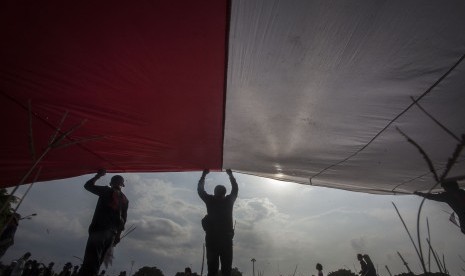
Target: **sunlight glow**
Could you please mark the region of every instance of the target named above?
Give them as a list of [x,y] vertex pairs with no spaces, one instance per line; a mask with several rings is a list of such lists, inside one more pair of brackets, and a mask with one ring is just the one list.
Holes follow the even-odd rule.
[[[269,186],[280,190],[284,188],[289,187],[289,183],[284,181],[275,180],[271,179],[267,179],[267,181],[269,184]],[[275,175],[277,176],[275,177],[280,178],[284,176],[284,175],[280,173]]]

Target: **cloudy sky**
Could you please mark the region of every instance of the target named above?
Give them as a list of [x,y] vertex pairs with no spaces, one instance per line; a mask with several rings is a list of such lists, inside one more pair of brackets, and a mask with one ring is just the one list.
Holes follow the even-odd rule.
[[[297,276],[309,276],[316,274],[315,265],[318,261],[323,264],[325,274],[340,268],[360,270],[355,255],[360,252],[369,254],[378,268],[380,275],[388,275],[385,265],[395,274],[407,272],[397,254],[397,250],[404,256],[414,272],[421,272],[420,263],[392,203],[397,205],[412,233],[416,233],[416,217],[421,198],[414,196],[399,196],[373,195],[283,182],[241,174],[235,174],[239,184],[239,195],[234,211],[236,226],[233,267],[238,267],[246,276],[252,276],[252,258],[256,258],[255,269],[265,276],[291,275],[297,265]],[[162,270],[164,275],[171,276],[189,266],[200,274],[204,236],[200,221],[206,212],[205,206],[196,193],[196,186],[201,172],[183,173],[135,174],[123,174],[126,180],[124,191],[130,201],[127,226],[135,225],[137,229],[121,242],[115,250],[114,265],[107,270],[113,275],[122,270],[131,271],[131,262],[134,261],[133,273],[143,266],[156,266]],[[69,261],[77,265],[82,257],[87,237],[87,231],[97,200],[96,196],[84,190],[83,184],[92,175],[35,184],[18,210],[23,216],[33,213],[39,214],[31,220],[22,220],[16,235],[16,242],[2,259],[5,264],[21,256],[26,251],[30,251],[35,259],[45,263],[52,261],[60,268]],[[445,258],[446,264],[452,275],[464,275],[465,263],[459,257],[465,257],[465,238],[456,226],[448,221],[450,209],[446,204],[426,201],[422,213],[423,234],[426,228],[426,215],[429,219],[433,247]],[[207,177],[206,190],[211,194],[215,185],[224,184],[231,191],[227,174],[211,172]],[[107,185],[112,175],[108,174],[96,184]],[[18,196],[25,193],[27,185],[19,189]],[[437,271],[436,265],[432,264],[432,270]]]

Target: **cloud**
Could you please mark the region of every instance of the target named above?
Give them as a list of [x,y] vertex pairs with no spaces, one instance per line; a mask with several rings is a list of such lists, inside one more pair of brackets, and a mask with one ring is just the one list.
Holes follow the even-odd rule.
[[366,244],[367,243],[365,238],[363,237],[362,237],[355,239],[351,239],[350,242],[352,249],[357,252],[360,253],[365,251],[367,247]]
[[254,226],[261,223],[270,222],[279,223],[279,221],[285,220],[287,216],[279,212],[277,207],[267,198],[252,198],[250,199],[238,199],[236,203],[235,210],[235,215],[239,220],[242,226],[248,228],[254,228]]
[[[354,252],[368,253],[380,268],[387,264],[393,273],[402,272],[404,268],[395,252],[399,251],[415,267],[417,260],[406,233],[391,204],[393,198],[410,227],[415,223],[419,199],[407,196],[397,197],[377,196],[313,187],[309,189],[301,185],[292,185],[284,192],[278,188],[271,190],[267,182],[255,177],[237,174],[240,192],[234,208],[234,219],[237,223],[234,241],[234,264],[246,275],[252,275],[250,258],[257,258],[256,269],[264,270],[265,274],[282,275],[292,274],[298,263],[298,273],[313,274],[316,262],[322,262],[326,272],[333,271],[346,265],[353,269],[353,263],[357,264]],[[138,227],[119,244],[115,251],[115,264],[108,271],[130,270],[131,260],[135,260],[134,272],[143,265],[157,266],[168,276],[189,266],[199,273],[202,259],[202,249],[205,234],[200,225],[200,220],[206,213],[205,205],[198,196],[196,189],[199,173],[173,173],[169,174],[124,174],[127,184],[124,191],[130,201],[127,228],[133,224]],[[35,258],[43,262],[56,261],[59,269],[66,261],[79,262],[73,255],[82,257],[87,238],[87,232],[97,200],[96,196],[84,190],[83,185],[90,175],[76,178],[38,184],[33,188],[21,207],[20,214],[39,213],[31,220],[21,221],[15,244],[1,260],[6,263],[30,250]],[[448,216],[442,211],[443,207],[426,202],[422,213],[429,218],[434,246],[448,256],[461,252],[465,242],[459,230],[448,221]],[[212,190],[213,183],[227,183],[227,175],[212,172],[207,180],[207,191]],[[106,185],[112,176],[108,175],[99,181],[97,185]],[[454,263],[461,262],[449,256],[450,268],[454,270]]]

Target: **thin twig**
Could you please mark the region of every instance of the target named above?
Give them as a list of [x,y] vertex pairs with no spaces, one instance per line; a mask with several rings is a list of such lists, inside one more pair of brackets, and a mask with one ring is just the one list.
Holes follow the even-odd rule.
[[443,264],[444,271],[446,274],[450,274],[449,273],[447,269],[445,261],[445,258],[444,253],[442,257],[443,257],[442,265]]
[[[428,271],[431,271],[431,247],[430,250],[428,252]],[[428,240],[432,241],[431,240],[431,237],[430,232],[429,221],[427,217],[426,220],[427,224]]]
[[57,127],[56,128],[54,133],[50,138],[48,145],[51,145],[54,141],[59,133],[60,133],[61,129],[62,126],[64,122],[67,117],[69,112],[66,110],[61,119]]
[[413,97],[410,97],[415,104],[416,104],[418,108],[422,111],[431,119],[445,131],[450,135],[456,140],[459,142],[461,142],[460,138],[451,131],[435,118],[424,109]]
[[83,138],[78,140],[63,144],[58,145],[53,148],[57,149],[61,149],[72,145],[84,143],[90,141],[97,140],[105,138],[105,136],[94,136],[96,137]]
[[[418,257],[419,257],[421,263],[425,273],[427,273],[422,254],[421,255],[409,231],[399,211],[394,202],[392,202],[393,205],[405,229],[406,230],[409,237],[414,247]],[[400,256],[400,253],[399,254]]]
[[130,230],[119,239],[122,239],[128,235],[136,229],[136,227],[134,227],[134,228]]
[[426,161],[430,171],[433,175],[435,180],[438,182],[439,182],[439,178],[435,170],[431,160],[423,149],[412,139],[403,132],[397,127],[396,126],[397,131],[403,136],[407,139],[407,141],[413,145],[418,149],[425,160]]
[[457,158],[459,157],[462,150],[465,145],[465,135],[462,135],[462,140],[456,147],[453,153],[451,158],[448,159],[448,164],[447,162],[446,168],[440,178],[441,182],[444,180],[451,169],[456,162]]
[[439,261],[438,257],[436,253],[432,247],[430,242],[427,238],[427,242],[429,246],[431,251],[432,251],[434,259],[435,259],[438,269],[439,269],[440,273],[443,273],[442,266],[440,260]]
[[87,120],[82,120],[81,122],[70,129],[64,133],[55,138],[49,146],[52,148],[55,148],[59,146],[61,141],[66,137],[82,126]]
[[408,264],[398,250],[397,252],[404,265],[407,269],[410,274],[412,274],[412,272],[408,265]]
[[297,271],[298,264],[297,263],[294,271],[294,272],[292,276],[296,276],[295,275]]
[[388,266],[386,264],[385,267],[388,272],[390,276],[392,276],[392,274]]

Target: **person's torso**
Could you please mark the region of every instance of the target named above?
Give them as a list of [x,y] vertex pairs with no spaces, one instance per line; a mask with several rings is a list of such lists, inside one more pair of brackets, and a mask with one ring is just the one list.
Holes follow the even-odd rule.
[[211,225],[213,229],[212,230],[216,232],[231,232],[233,228],[233,208],[234,202],[229,195],[225,197],[220,199],[213,197],[212,195],[206,203],[207,207],[207,211]]
[[108,188],[103,195],[99,196],[99,197],[91,224],[88,231],[98,231],[103,230],[112,229],[116,231],[123,227],[122,215],[125,209],[127,209],[128,201],[124,194],[122,192],[118,192],[114,190],[109,187]]

